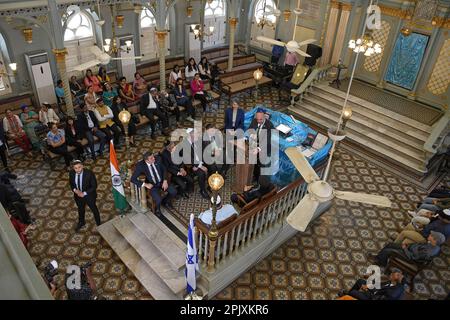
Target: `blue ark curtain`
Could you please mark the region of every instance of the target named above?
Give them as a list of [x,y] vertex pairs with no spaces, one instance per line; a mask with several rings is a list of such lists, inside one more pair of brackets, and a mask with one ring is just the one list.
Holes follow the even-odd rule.
[[428,36],[416,33],[413,33],[406,37],[402,34],[399,34],[392,54],[385,79],[388,82],[406,89],[412,90],[420,68],[429,38]]

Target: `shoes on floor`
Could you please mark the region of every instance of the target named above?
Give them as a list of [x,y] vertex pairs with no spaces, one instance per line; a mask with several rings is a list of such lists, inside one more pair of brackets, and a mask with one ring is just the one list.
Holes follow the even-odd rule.
[[75,232],[79,232],[81,228],[82,228],[86,225],[84,224],[82,224],[78,223],[75,229]]
[[209,194],[204,190],[203,190],[201,191],[200,192],[200,193],[204,199],[205,199],[209,200],[210,198]]

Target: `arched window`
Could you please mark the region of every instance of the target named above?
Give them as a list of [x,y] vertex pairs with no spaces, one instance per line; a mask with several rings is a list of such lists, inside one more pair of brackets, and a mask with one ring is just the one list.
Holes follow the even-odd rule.
[[145,8],[145,9],[141,11],[140,18],[140,24],[141,28],[144,28],[153,27],[156,25],[156,21],[152,13],[149,9]]
[[214,31],[211,35],[203,37],[204,41],[203,47],[206,48],[217,45],[223,44],[225,43],[226,27],[225,21],[226,21],[226,0],[214,0],[210,1],[207,1],[205,5],[204,30],[209,33],[210,27],[214,27]]
[[262,18],[264,17],[268,20],[274,24],[275,24],[277,19],[275,15],[273,13],[277,8],[276,9],[276,4],[271,0],[259,0],[256,5],[255,10],[254,16],[257,23],[259,23]]
[[[66,58],[66,68],[71,69],[78,65],[83,64],[96,58],[89,49],[91,47],[95,45],[95,41],[93,25],[92,21],[90,17],[91,12],[87,10],[85,11],[80,11],[74,14],[71,10],[66,13],[70,16],[69,17],[66,23],[66,28],[64,31],[64,38],[65,46],[68,50],[68,54]],[[74,72],[68,75],[70,76],[73,74],[80,76],[82,75],[78,72]]]
[[[159,51],[157,38],[155,34],[156,24],[156,20],[152,12],[147,8],[146,8],[141,11],[140,18],[140,30],[141,34],[140,41],[140,52],[143,57],[141,61],[158,58],[159,54]],[[170,39],[169,34],[166,38],[166,55],[169,55],[170,45]],[[166,29],[168,29],[168,18],[166,21]]]
[[11,82],[11,80],[8,74],[12,74],[12,71],[7,64],[9,61],[8,53],[6,49],[6,43],[1,33],[0,36],[0,96],[12,93]]
[[86,13],[82,12],[79,12],[69,17],[64,35],[64,41],[78,40],[86,38],[93,37],[94,33],[93,32],[93,28],[90,20]]
[[[277,18],[274,13],[277,8],[275,2],[272,0],[258,0],[256,4],[252,21],[251,35],[251,39],[250,44],[252,46],[267,50],[271,50],[272,45],[265,43],[256,40],[258,36],[264,36],[270,38],[275,38],[275,28],[277,22]],[[268,22],[262,27],[259,24],[263,18]]]

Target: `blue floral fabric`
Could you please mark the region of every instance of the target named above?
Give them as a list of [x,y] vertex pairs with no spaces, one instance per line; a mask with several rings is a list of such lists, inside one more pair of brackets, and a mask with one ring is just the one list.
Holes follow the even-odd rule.
[[[285,114],[260,105],[258,105],[250,111],[245,113],[244,128],[248,129],[258,109],[263,109],[265,113],[270,115],[270,120],[274,127],[276,127],[280,124],[284,124],[292,128],[292,135],[286,139],[279,134],[279,162],[272,165],[273,169],[271,181],[281,187],[282,187],[296,180],[300,175],[292,163],[284,152],[289,147],[297,146],[303,143],[307,137],[309,133],[318,134],[308,126],[300,121],[296,120]],[[315,153],[312,157],[308,159],[311,165],[314,166],[326,159],[329,152],[332,146],[332,142],[330,139],[323,148]],[[277,138],[272,137],[272,141]],[[292,141],[286,141],[292,139]]]

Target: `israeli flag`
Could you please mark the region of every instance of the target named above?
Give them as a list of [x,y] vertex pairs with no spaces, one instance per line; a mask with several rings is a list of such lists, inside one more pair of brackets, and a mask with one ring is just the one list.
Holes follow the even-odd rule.
[[190,218],[190,222],[188,228],[187,250],[186,255],[186,266],[185,273],[187,285],[187,293],[189,294],[196,291],[196,274],[199,270],[198,261],[198,256],[194,236],[194,214],[191,214]]

